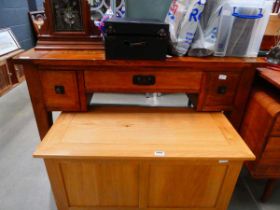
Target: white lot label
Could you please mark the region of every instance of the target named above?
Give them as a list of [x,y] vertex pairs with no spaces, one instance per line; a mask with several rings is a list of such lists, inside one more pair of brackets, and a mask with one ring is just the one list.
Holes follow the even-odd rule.
[[155,151],[154,154],[156,157],[164,157],[165,156],[165,152],[163,151]]
[[230,162],[227,160],[219,160],[219,164],[226,164]]
[[227,75],[221,74],[219,76],[219,80],[227,80]]

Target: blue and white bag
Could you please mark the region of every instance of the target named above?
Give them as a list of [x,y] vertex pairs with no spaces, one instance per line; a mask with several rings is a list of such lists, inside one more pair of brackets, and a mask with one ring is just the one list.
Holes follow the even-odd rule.
[[196,35],[190,50],[189,53],[190,56],[206,56],[213,55],[215,51],[215,45],[217,40],[217,36],[218,32],[220,19],[223,7],[230,0],[208,0],[205,6],[205,8],[201,17],[200,22],[198,25]]
[[180,56],[184,56],[189,49],[191,45],[196,32],[201,15],[204,9],[205,4],[207,0],[173,0],[170,8],[165,22],[170,25],[170,34],[173,54]]

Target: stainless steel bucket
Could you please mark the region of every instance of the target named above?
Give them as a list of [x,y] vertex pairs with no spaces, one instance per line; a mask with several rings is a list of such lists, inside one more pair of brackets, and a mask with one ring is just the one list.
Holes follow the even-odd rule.
[[126,9],[126,17],[128,18],[145,19],[149,19],[161,21],[164,21],[167,15],[169,8],[171,4],[172,0],[127,0],[125,1]]

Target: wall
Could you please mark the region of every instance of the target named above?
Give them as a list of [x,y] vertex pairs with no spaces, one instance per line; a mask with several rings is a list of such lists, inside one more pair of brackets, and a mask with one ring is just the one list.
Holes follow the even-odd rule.
[[36,2],[37,10],[44,10],[43,5],[43,0],[35,0]]
[[23,49],[28,49],[34,46],[34,38],[33,33],[28,14],[28,12],[31,8],[31,10],[37,9],[37,4],[41,7],[43,0],[0,0],[0,28],[11,28],[20,44]]

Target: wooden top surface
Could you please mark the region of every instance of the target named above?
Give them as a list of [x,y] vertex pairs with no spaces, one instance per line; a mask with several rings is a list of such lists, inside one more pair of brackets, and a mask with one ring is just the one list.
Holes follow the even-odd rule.
[[19,63],[24,63],[32,61],[33,63],[40,64],[46,64],[64,65],[68,63],[72,65],[117,65],[136,66],[134,65],[143,66],[151,65],[154,66],[176,66],[190,64],[194,63],[197,65],[204,65],[208,63],[215,63],[216,65],[233,64],[264,64],[266,63],[265,59],[261,58],[234,58],[210,57],[206,58],[190,57],[175,57],[169,58],[165,61],[161,61],[127,60],[106,60],[104,50],[75,50],[77,51],[69,50],[51,50],[47,51],[31,49],[31,50],[25,52],[18,56],[16,56],[14,60]]
[[1,56],[0,57],[0,63],[6,62],[6,60],[11,58],[21,53],[22,52],[24,51],[20,49],[15,51],[14,51]]
[[74,159],[84,158],[91,159],[106,158],[153,159],[159,157],[155,157],[155,151],[165,151],[165,159],[217,159],[240,160],[253,160],[254,156],[234,129],[223,114],[219,113],[195,113],[187,109],[141,108],[115,107],[97,107],[88,113],[63,113],[58,119],[47,135],[34,153],[34,157],[53,158],[69,158]]
[[266,29],[265,35],[273,36],[277,36],[279,32],[280,18],[280,17],[277,13],[273,13],[270,15],[270,19]]
[[259,75],[273,85],[279,89],[280,89],[280,69],[278,70],[272,70],[265,68],[259,68],[258,71],[259,71]]

